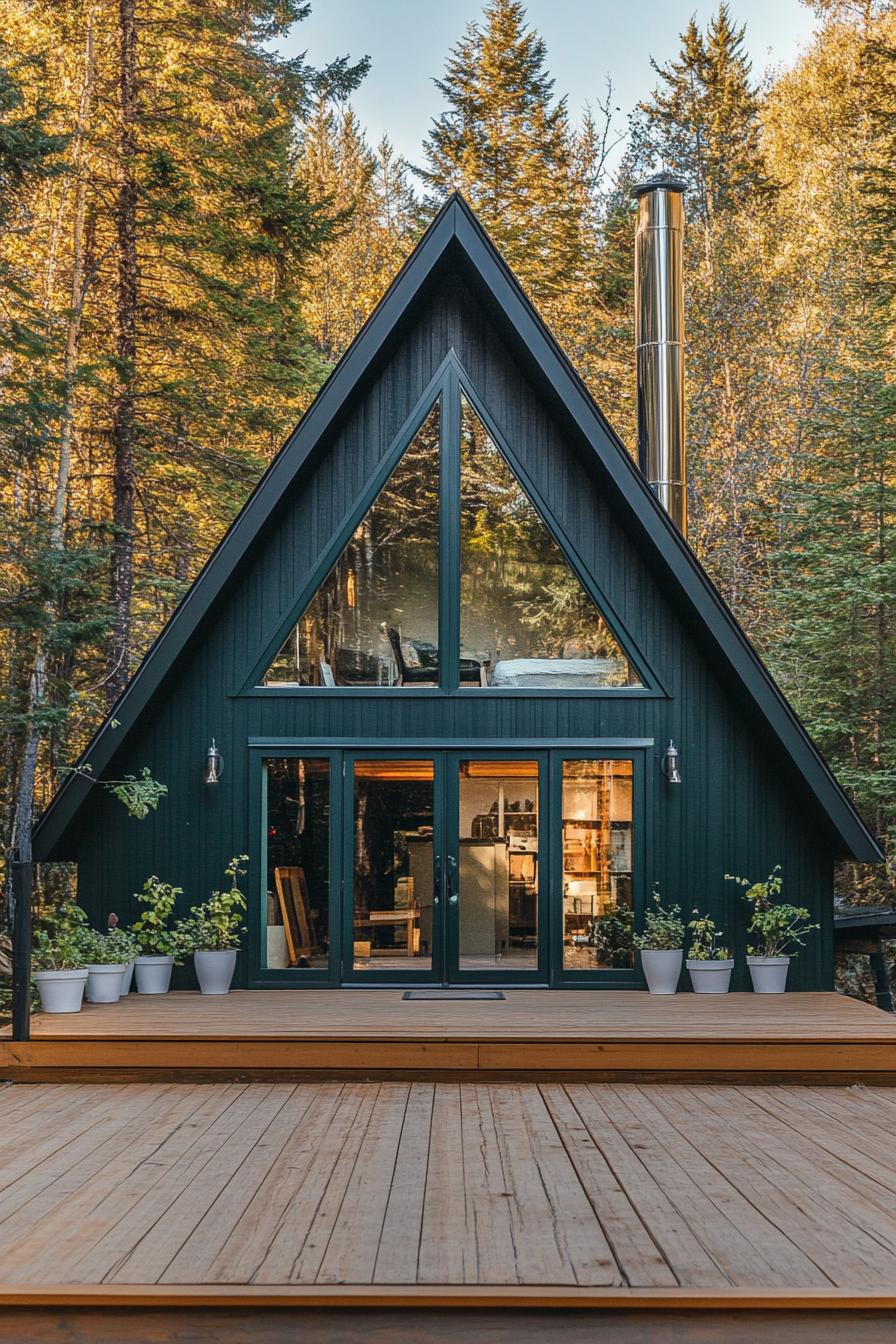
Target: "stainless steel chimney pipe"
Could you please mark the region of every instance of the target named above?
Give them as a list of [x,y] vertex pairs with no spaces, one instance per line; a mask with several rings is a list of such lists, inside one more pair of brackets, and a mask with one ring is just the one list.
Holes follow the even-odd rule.
[[638,406],[638,450],[640,467],[657,497],[683,535],[687,529],[685,409],[684,397],[683,204],[684,183],[669,173],[659,173],[634,187],[633,193],[639,202],[635,242],[635,322]]

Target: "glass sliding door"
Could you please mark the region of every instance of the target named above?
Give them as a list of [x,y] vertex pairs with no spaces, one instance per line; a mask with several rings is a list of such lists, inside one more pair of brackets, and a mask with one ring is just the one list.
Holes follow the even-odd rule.
[[272,971],[326,972],[329,962],[330,932],[330,814],[331,810],[330,763],[326,758],[284,756],[264,759],[263,765],[266,787],[266,846],[262,967]]
[[[537,759],[467,759],[457,762],[458,790],[458,838],[456,859],[457,915],[457,971],[475,974],[534,972],[539,966],[539,763]],[[453,873],[455,854],[448,859]]]
[[588,972],[633,970],[634,964],[633,925],[634,920],[633,859],[634,780],[632,759],[563,759],[562,764],[561,797],[562,913],[562,970]]
[[347,762],[346,779],[351,792],[346,815],[352,819],[347,848],[346,893],[351,896],[347,919],[349,939],[343,964],[346,978],[357,981],[427,981],[441,974],[440,882],[441,788],[436,758],[358,757]]

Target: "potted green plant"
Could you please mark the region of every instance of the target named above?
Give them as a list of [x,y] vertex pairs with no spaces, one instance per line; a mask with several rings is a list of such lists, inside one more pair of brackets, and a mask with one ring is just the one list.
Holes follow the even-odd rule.
[[766,879],[754,882],[742,877],[726,874],[725,878],[743,888],[744,897],[751,904],[752,912],[748,933],[754,935],[754,943],[748,946],[747,959],[754,991],[758,993],[784,993],[790,961],[805,944],[807,934],[820,926],[809,922],[809,909],[778,901],[784,886],[780,865],[776,865]]
[[241,934],[245,932],[242,921],[247,902],[238,885],[246,870],[247,855],[233,857],[225,871],[231,884],[222,891],[213,891],[208,901],[192,910],[190,916],[178,924],[178,934],[184,949],[192,952],[201,993],[211,995],[228,994],[233,977]]
[[631,967],[634,944],[634,918],[632,909],[628,904],[615,901],[606,905],[601,913],[589,923],[586,929],[586,944],[595,949],[598,964],[615,968],[627,968]]
[[42,1011],[48,1013],[74,1013],[80,1011],[88,975],[84,954],[84,930],[86,915],[75,903],[70,901],[64,903],[54,914],[51,928],[41,928],[37,934],[32,956],[33,978],[38,989]]
[[147,879],[141,892],[136,893],[136,899],[146,907],[133,925],[131,931],[136,938],[139,950],[135,963],[138,994],[163,994],[168,992],[173,967],[180,948],[178,934],[172,924],[177,897],[182,894],[182,890],[152,875]]
[[681,970],[685,930],[679,905],[663,908],[658,886],[655,882],[652,893],[653,908],[646,913],[643,933],[634,937],[635,946],[641,951],[641,960],[649,991],[653,994],[675,994]]
[[695,993],[712,994],[723,994],[728,993],[734,962],[727,947],[722,945],[723,934],[709,916],[703,915],[695,908],[693,912],[695,918],[690,921],[687,926],[691,933],[691,945],[688,950],[686,964]]
[[88,974],[86,989],[87,1002],[98,1003],[116,1002],[120,996],[122,978],[127,968],[127,959],[120,940],[108,934],[103,934],[91,929],[84,929],[82,934],[83,944],[83,954],[86,962]]
[[113,940],[113,944],[117,947],[119,958],[126,964],[122,977],[119,997],[124,997],[130,992],[133,976],[135,960],[140,951],[140,947],[136,937],[133,933],[120,927],[118,916],[111,912],[108,918],[108,929],[107,938]]

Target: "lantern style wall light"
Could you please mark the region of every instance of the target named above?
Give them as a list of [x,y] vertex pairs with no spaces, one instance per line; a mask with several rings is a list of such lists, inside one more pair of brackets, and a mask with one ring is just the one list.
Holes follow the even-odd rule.
[[222,754],[217,748],[213,737],[207,752],[204,782],[208,785],[217,784],[220,780],[223,773],[224,761]]
[[664,755],[664,770],[668,784],[682,784],[682,778],[679,769],[679,752],[671,738],[669,744]]

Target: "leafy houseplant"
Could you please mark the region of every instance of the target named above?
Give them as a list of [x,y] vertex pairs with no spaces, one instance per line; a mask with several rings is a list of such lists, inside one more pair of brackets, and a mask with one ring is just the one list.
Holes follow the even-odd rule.
[[688,950],[686,963],[695,993],[727,993],[734,963],[729,951],[721,942],[723,935],[711,918],[694,909],[694,918],[688,924],[692,940]]
[[166,993],[170,984],[171,971],[182,950],[182,945],[177,928],[172,924],[177,897],[182,895],[182,890],[152,875],[147,879],[141,892],[136,894],[136,899],[146,907],[134,923],[131,931],[137,941],[139,952],[135,962],[138,992],[146,994]]
[[634,944],[634,920],[632,908],[626,903],[613,902],[605,907],[602,913],[587,925],[587,943],[596,950],[598,964],[617,968],[631,967]]
[[743,888],[744,897],[753,907],[748,933],[755,936],[754,944],[748,945],[747,960],[755,993],[784,993],[790,960],[805,945],[807,934],[820,927],[810,922],[810,911],[778,900],[784,888],[780,865],[776,865],[765,880],[752,882],[740,876],[725,874],[725,878]]
[[650,993],[657,994],[675,994],[681,969],[685,929],[679,905],[663,907],[658,885],[654,883],[652,894],[653,908],[646,913],[643,933],[635,936],[634,943],[641,953],[642,964]]
[[242,921],[247,902],[239,886],[248,862],[247,854],[233,857],[225,871],[231,885],[222,891],[214,890],[206,902],[192,910],[190,916],[178,924],[178,934],[184,950],[193,951],[194,963],[202,994],[225,994],[229,992],[241,936],[245,931]]
[[40,997],[42,1011],[49,1013],[79,1012],[88,975],[84,953],[84,929],[87,915],[73,902],[66,902],[56,911],[50,928],[43,928],[38,931],[32,957],[34,978]]

